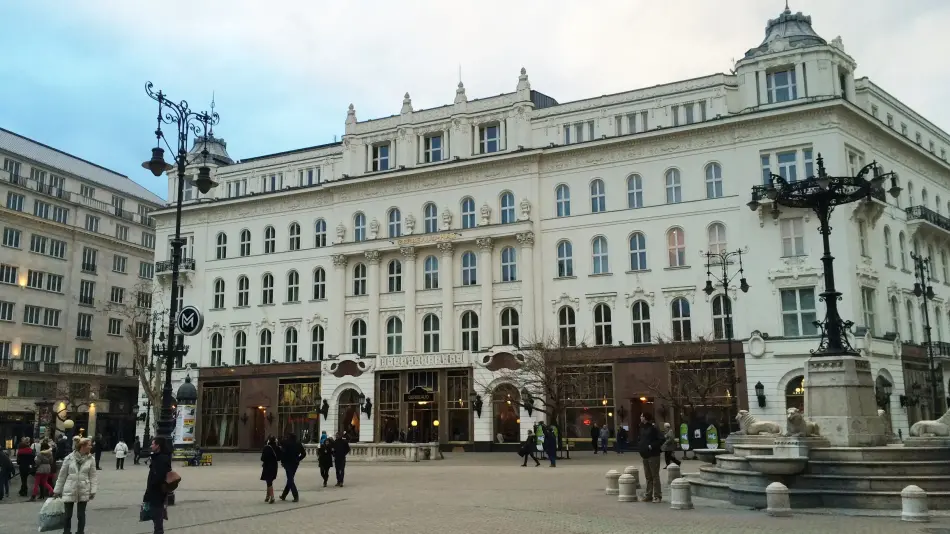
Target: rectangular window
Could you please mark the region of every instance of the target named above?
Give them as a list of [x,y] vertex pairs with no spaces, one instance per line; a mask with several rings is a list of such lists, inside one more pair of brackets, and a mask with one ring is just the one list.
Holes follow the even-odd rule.
[[19,177],[21,164],[17,161],[5,157],[3,169],[9,173],[10,181],[15,181],[15,178]]
[[152,302],[152,294],[147,292],[142,291],[137,293],[137,306],[140,308],[151,308]]
[[615,135],[618,136],[622,135],[622,115],[618,115],[614,117],[615,131]]
[[155,235],[144,231],[141,235],[141,242],[142,246],[151,249],[155,249]]
[[85,218],[85,230],[93,232],[99,232],[100,223],[100,219],[99,217],[87,214]]
[[847,148],[847,154],[848,170],[849,176],[856,176],[860,170],[864,167],[865,163],[864,155],[853,149]]
[[95,282],[87,280],[81,280],[79,294],[79,305],[93,306],[94,302]]
[[98,250],[84,246],[83,252],[81,269],[83,272],[95,274],[97,270],[97,266]]
[[796,77],[794,69],[773,72],[766,75],[767,85],[768,103],[782,102],[797,99],[797,90]]
[[700,114],[700,121],[705,122],[707,119],[706,101],[701,101],[697,104],[699,104]]
[[14,320],[15,303],[12,302],[0,301],[0,321],[9,322],[13,322]]
[[5,227],[3,231],[3,238],[2,245],[8,247],[20,249],[21,231],[17,229],[9,227]]
[[116,254],[113,258],[113,272],[120,273],[124,274],[127,273],[127,257]]
[[122,304],[124,301],[124,288],[113,286],[111,289],[110,298],[110,302],[113,303]]
[[24,305],[24,312],[23,323],[29,325],[35,325],[37,326],[41,324],[43,317],[43,308],[38,306],[28,305]]
[[42,254],[46,254],[50,240],[47,237],[36,234],[32,234],[31,239],[31,243],[30,248],[31,252]]
[[390,145],[388,143],[384,144],[376,145],[372,147],[372,172],[389,170],[390,164]]
[[805,178],[813,177],[814,173],[813,152],[811,148],[802,150],[804,163],[805,167]]
[[82,313],[78,313],[77,331],[76,338],[89,339],[92,337],[92,325],[93,315]]
[[118,372],[119,364],[120,353],[116,352],[106,352],[106,374],[115,374]]
[[588,139],[590,140],[594,140],[595,136],[595,122],[593,121],[589,121],[587,122],[588,132]]
[[424,148],[424,163],[440,162],[443,158],[442,153],[442,136],[429,136],[424,139],[425,143]]
[[7,197],[6,207],[9,209],[22,212],[24,203],[24,196],[13,192],[8,192]]
[[479,154],[493,153],[500,150],[500,127],[497,125],[484,125],[479,128]]
[[873,337],[875,330],[875,292],[872,288],[862,287],[861,291],[864,320],[864,325],[870,331]]
[[680,122],[679,121],[679,105],[671,105],[671,114],[673,126],[679,126]]
[[58,293],[62,293],[62,289],[64,277],[63,276],[49,273],[47,273],[47,277],[46,290],[52,292]]
[[574,142],[577,143],[585,141],[584,128],[584,123],[574,123]]
[[13,285],[17,284],[18,272],[18,267],[4,264],[0,264],[0,283]]
[[52,212],[52,220],[59,223],[66,224],[68,221],[68,209],[58,206],[54,206]]
[[777,154],[778,170],[778,174],[784,178],[787,182],[793,182],[798,180],[797,169],[797,152],[785,152]]
[[227,194],[229,198],[238,197],[242,195],[247,194],[247,180],[245,179],[230,181],[227,184]]
[[694,115],[694,103],[684,104],[686,125],[692,124],[695,122]]
[[152,279],[154,276],[154,266],[151,262],[147,262],[141,261],[139,268],[139,277],[145,279]]
[[[22,397],[41,398],[46,397],[51,398],[55,397],[57,382],[50,382],[26,380],[18,380],[18,387],[17,396]],[[30,347],[37,348],[37,345],[29,345]],[[28,361],[36,361],[35,358]]]
[[74,363],[80,365],[88,365],[90,352],[90,349],[80,348],[76,348],[74,358]]
[[50,327],[58,328],[61,311],[49,308],[45,308],[44,313],[43,326]]
[[645,131],[644,132],[649,130],[648,115],[649,111],[643,111],[640,113],[641,123],[641,131]]
[[27,280],[27,287],[34,289],[44,289],[44,275],[46,274],[40,271],[29,270]]
[[566,145],[571,144],[571,125],[566,123],[563,127],[564,137],[564,144]]
[[781,289],[781,297],[784,333],[785,337],[815,336],[819,331],[814,324],[817,320],[817,315],[815,303],[815,288],[803,288],[801,289]]
[[34,200],[34,208],[33,215],[41,218],[48,219],[50,218],[51,210],[52,206],[48,203],[40,200]]
[[628,133],[636,133],[637,131],[636,119],[637,115],[636,113],[632,113],[627,115]]
[[129,227],[121,224],[116,224],[116,233],[115,237],[120,240],[124,241],[128,241],[129,235]]
[[771,181],[771,173],[770,154],[762,154],[760,158],[762,173],[762,179],[763,185],[768,185]]
[[109,318],[108,323],[108,329],[107,334],[113,336],[117,336],[121,335],[122,324],[122,320],[115,318]]
[[87,198],[95,198],[95,188],[84,184],[80,184],[80,196]]
[[805,255],[804,246],[804,222],[802,217],[796,218],[786,218],[781,220],[782,252],[783,257],[800,256]]
[[121,216],[124,209],[124,201],[125,199],[119,196],[113,194],[111,199],[112,205],[115,209],[115,215]]

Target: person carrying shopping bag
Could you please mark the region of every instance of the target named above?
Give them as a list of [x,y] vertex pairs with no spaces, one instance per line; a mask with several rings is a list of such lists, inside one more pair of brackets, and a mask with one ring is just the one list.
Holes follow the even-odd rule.
[[59,473],[53,493],[54,498],[62,498],[65,508],[65,523],[64,534],[71,534],[72,515],[75,509],[77,517],[77,534],[85,534],[87,503],[95,498],[98,488],[97,470],[91,454],[92,444],[90,439],[84,438],[78,441],[73,452],[67,456]]
[[142,512],[139,516],[142,520],[143,513],[147,512],[148,517],[153,523],[153,534],[164,534],[164,521],[166,517],[165,503],[169,492],[175,489],[168,486],[169,475],[173,472],[171,466],[171,450],[166,438],[157,437],[152,440],[146,491],[143,497]]

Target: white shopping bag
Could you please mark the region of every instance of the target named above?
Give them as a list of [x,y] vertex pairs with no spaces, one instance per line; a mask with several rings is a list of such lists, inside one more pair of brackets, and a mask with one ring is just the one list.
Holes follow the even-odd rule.
[[65,507],[61,498],[48,498],[40,510],[38,518],[39,526],[37,531],[42,532],[61,530],[65,527]]

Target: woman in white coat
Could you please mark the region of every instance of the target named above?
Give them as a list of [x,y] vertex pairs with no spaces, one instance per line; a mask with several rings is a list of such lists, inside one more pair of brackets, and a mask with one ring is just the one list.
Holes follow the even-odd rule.
[[116,470],[124,470],[124,461],[129,451],[128,447],[124,441],[120,439],[115,447],[114,452],[116,459]]
[[92,447],[90,438],[83,438],[75,445],[74,452],[65,458],[54,489],[54,497],[62,497],[65,506],[66,518],[64,534],[71,534],[71,526],[74,507],[77,511],[77,534],[85,534],[85,515],[87,503],[95,498],[98,488],[97,473],[94,459],[90,453]]

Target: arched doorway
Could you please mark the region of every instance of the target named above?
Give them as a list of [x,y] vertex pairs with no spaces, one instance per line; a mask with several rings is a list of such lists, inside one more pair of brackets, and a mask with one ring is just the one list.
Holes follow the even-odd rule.
[[345,432],[350,442],[355,442],[359,441],[360,424],[360,404],[359,393],[354,389],[347,389],[341,393],[338,399],[338,423],[337,428],[338,432]]
[[797,408],[800,412],[804,413],[804,396],[805,392],[804,385],[804,377],[802,374],[791,379],[786,386],[785,391],[785,407],[786,411],[790,408]]
[[516,388],[509,384],[501,384],[494,389],[492,397],[493,419],[493,441],[498,442],[500,436],[505,443],[517,443],[521,441],[520,428],[520,409],[521,401],[520,394]]

